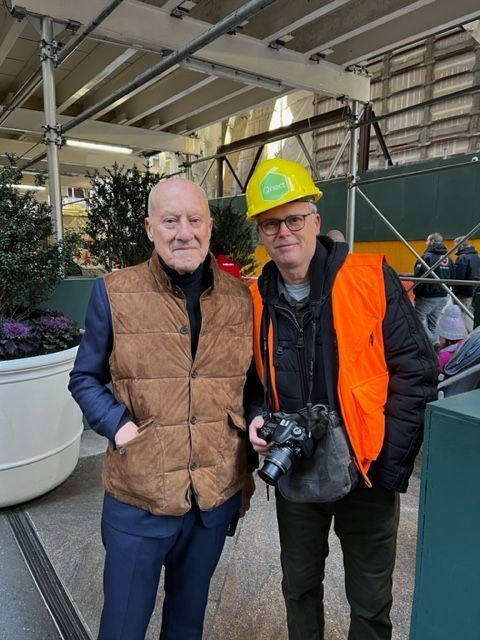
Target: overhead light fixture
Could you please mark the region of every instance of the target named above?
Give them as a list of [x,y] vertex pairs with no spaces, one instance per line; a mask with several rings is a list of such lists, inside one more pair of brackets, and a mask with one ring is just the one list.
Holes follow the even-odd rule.
[[45,191],[47,187],[43,186],[31,185],[17,184],[9,185],[9,186],[19,190],[32,191]]
[[66,145],[68,146],[96,151],[101,151],[128,155],[133,153],[133,150],[130,148],[121,146],[89,142],[85,141],[70,139],[66,139]]
[[284,90],[285,88],[281,81],[219,64],[210,62],[196,58],[188,57],[185,60],[179,63],[181,67],[207,74],[227,79],[262,88],[267,89],[273,92],[279,92]]

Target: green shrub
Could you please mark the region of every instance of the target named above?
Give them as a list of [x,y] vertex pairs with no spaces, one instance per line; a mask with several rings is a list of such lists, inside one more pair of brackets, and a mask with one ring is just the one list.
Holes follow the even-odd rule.
[[22,192],[13,186],[21,182],[22,174],[16,165],[15,158],[11,155],[9,164],[0,170],[0,318],[25,318],[42,302],[47,299],[60,281],[64,278],[73,258],[74,248],[79,238],[72,233],[59,242],[52,242],[51,207],[46,203],[37,202],[32,191]]
[[92,174],[87,174],[91,184],[90,196],[88,200],[87,222],[84,228],[89,237],[88,247],[92,255],[108,270],[135,265],[148,259],[153,249],[144,229],[144,219],[147,214],[148,195],[153,186],[157,183],[160,177],[149,172],[143,173],[135,166],[130,170],[115,164],[111,169],[105,168],[103,175],[97,171]]

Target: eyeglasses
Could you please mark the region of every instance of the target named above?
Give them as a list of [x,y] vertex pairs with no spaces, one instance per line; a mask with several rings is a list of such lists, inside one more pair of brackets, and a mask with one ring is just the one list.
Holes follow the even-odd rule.
[[275,236],[279,231],[282,223],[285,223],[286,227],[291,231],[299,231],[305,227],[305,218],[310,215],[314,215],[313,211],[306,214],[295,214],[282,218],[272,218],[258,223],[257,227],[267,236]]

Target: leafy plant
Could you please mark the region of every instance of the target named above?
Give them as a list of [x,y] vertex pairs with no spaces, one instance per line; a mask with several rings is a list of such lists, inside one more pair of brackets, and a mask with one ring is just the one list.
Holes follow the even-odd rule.
[[51,208],[48,204],[36,201],[32,191],[22,192],[14,188],[22,180],[22,174],[16,165],[15,157],[11,156],[10,163],[0,170],[0,318],[22,318],[48,297],[64,276],[73,258],[73,252],[79,237],[73,234],[66,235],[62,241],[52,242]]
[[221,204],[214,204],[210,206],[211,215],[214,222],[210,246],[211,250],[214,254],[224,254],[231,258],[241,266],[243,276],[247,276],[253,273],[258,265],[253,256],[257,243],[257,235],[255,226],[246,219],[244,212],[234,207],[231,201]]
[[32,312],[28,318],[23,320],[8,319],[0,320],[0,359],[10,359],[26,357],[61,351],[76,345],[80,339],[80,333],[78,327],[72,320],[58,312],[38,309]]
[[144,219],[147,214],[148,195],[151,189],[159,180],[159,176],[148,172],[143,173],[135,166],[131,169],[127,169],[115,163],[111,169],[105,168],[103,174],[97,172],[87,175],[92,185],[88,202],[87,222],[85,230],[91,239],[87,244],[92,255],[110,271],[115,267],[124,267],[137,264],[145,260],[150,256],[152,249],[144,228]]

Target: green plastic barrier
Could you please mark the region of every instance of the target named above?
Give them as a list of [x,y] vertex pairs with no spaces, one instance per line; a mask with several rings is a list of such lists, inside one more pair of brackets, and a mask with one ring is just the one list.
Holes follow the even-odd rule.
[[479,480],[480,426],[480,389],[431,403],[427,409],[419,511],[415,588],[410,636],[410,640],[475,640],[480,638],[479,598],[480,590],[480,484]]

